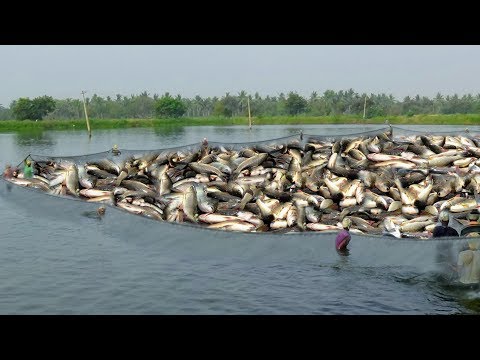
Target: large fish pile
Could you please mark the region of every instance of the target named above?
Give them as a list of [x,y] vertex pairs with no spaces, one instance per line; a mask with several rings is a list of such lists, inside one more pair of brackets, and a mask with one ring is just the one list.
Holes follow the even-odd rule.
[[66,160],[53,161],[35,160],[35,175],[33,179],[22,178],[22,174],[10,180],[16,184],[38,188],[52,194],[78,197],[86,201],[111,204],[135,214],[140,214],[160,221],[193,223],[210,228],[234,231],[339,231],[343,217],[349,217],[352,222],[351,232],[371,234],[391,234],[398,237],[429,237],[438,219],[439,210],[449,210],[460,223],[468,212],[477,208],[476,196],[480,186],[480,139],[473,136],[455,136],[423,135],[392,137],[391,130],[374,136],[361,136],[333,141],[308,139],[273,145],[253,145],[236,150],[210,145],[206,140],[194,150],[153,152],[140,156],[131,156],[117,162],[114,156],[79,164]]

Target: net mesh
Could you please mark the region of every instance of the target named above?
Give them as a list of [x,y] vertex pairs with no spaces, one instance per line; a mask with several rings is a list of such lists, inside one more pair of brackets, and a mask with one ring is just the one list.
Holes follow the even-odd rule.
[[426,130],[416,130],[411,128],[407,128],[398,126],[392,126],[391,127],[393,132],[398,136],[405,135],[433,135],[456,136],[465,136],[470,137],[476,135],[478,135],[478,131],[475,127],[471,129],[467,127],[455,126],[450,129],[446,130],[437,130],[437,129],[425,131]]
[[[209,200],[225,205],[222,215],[228,216],[229,210],[235,209],[240,200],[245,200],[246,193],[254,194],[243,205],[247,211],[252,211],[255,203],[257,207],[255,214],[269,224],[270,228],[264,231],[281,234],[293,230],[288,226],[284,226],[285,217],[278,222],[272,221],[272,215],[265,215],[262,202],[266,199],[256,194],[255,187],[264,191],[268,188],[268,197],[277,199],[282,203],[295,203],[299,198],[292,198],[292,189],[311,195],[325,194],[319,190],[326,182],[321,180],[306,189],[304,180],[291,173],[292,161],[291,150],[299,150],[303,156],[308,152],[315,154],[316,149],[312,144],[326,145],[332,155],[334,143],[345,140],[340,150],[341,152],[351,140],[377,140],[383,142],[422,143],[421,136],[437,136],[456,139],[452,146],[464,150],[470,145],[461,138],[470,139],[476,146],[480,146],[480,133],[465,128],[446,131],[420,131],[389,125],[369,131],[331,135],[318,135],[299,133],[294,135],[261,141],[238,143],[214,142],[202,142],[174,147],[147,150],[114,148],[103,152],[73,156],[56,156],[37,154],[29,154],[26,158],[34,161],[36,175],[41,175],[44,169],[49,168],[65,171],[75,165],[79,174],[79,179],[83,176],[94,176],[97,181],[93,188],[111,192],[115,195],[97,201],[108,206],[118,206],[118,199],[130,199],[130,205],[118,209],[161,221],[181,222],[189,226],[202,226],[216,224],[199,222],[197,216],[213,212],[201,208],[198,204],[202,201],[198,196],[198,191],[204,191]],[[240,172],[234,175],[229,171],[222,169],[218,163],[213,170],[210,163],[220,161],[216,155],[238,153],[244,162],[250,157],[254,163],[254,154],[267,154],[260,163],[246,166],[242,171],[248,170],[241,178],[247,182],[238,188],[231,188],[232,180],[237,180]],[[320,161],[318,165],[312,166],[309,171],[319,171],[325,168],[339,172],[333,177],[342,176],[350,179],[358,177],[359,170],[367,169],[372,172],[372,160],[360,165],[354,162],[343,163],[334,170],[330,169],[330,165]],[[45,191],[45,187],[38,185],[34,190],[43,191],[54,196],[67,196],[75,200],[92,201],[92,198],[74,193],[69,187],[67,179],[57,181],[53,174],[54,170],[50,169],[48,180],[55,183],[56,191]],[[195,217],[188,213],[185,197],[180,200],[172,194],[185,193],[187,187],[173,189],[174,185],[184,180],[186,184],[190,178],[193,182],[197,197],[197,208]],[[158,166],[165,165],[170,188],[162,194],[162,178],[147,165],[141,166],[141,161]],[[252,221],[243,219],[221,229],[250,232],[259,230],[258,226],[252,227]],[[337,224],[346,216],[343,212],[323,228],[315,226],[301,229],[305,231],[337,231],[342,228]],[[281,189],[272,189],[267,186],[282,171],[286,175],[288,186]],[[252,174],[248,172],[263,162],[275,163],[276,171],[256,174]],[[301,199],[307,202],[306,206],[312,206],[325,214],[325,209],[321,208],[322,199],[318,196]],[[118,170],[108,170],[109,174],[93,168],[103,160],[107,160],[116,165]],[[334,209],[340,211],[350,208],[343,199],[332,196]],[[215,155],[201,170],[190,166],[189,161],[197,163],[200,158]],[[379,204],[383,201],[376,196],[393,196],[379,187],[369,199]],[[128,174],[122,181],[116,182],[123,171],[129,173],[125,169],[127,163],[136,166],[135,175]],[[166,208],[177,202],[175,216],[171,218],[166,217]],[[131,200],[143,191],[141,203],[133,204]],[[309,213],[307,223],[315,223],[315,213]],[[91,188],[80,181],[77,191]],[[411,238],[421,237],[426,234],[412,231]],[[141,211],[138,206],[146,208],[151,205],[155,206],[155,210]],[[128,182],[128,187],[117,194],[118,189]],[[371,214],[362,217],[373,223]],[[377,231],[373,231],[369,236],[382,236]],[[363,233],[368,233],[368,226],[364,224]],[[354,202],[355,194],[347,196]],[[130,179],[141,183],[129,184]],[[268,173],[268,178],[261,178],[264,173]],[[128,190],[131,197],[124,195]],[[207,186],[216,188],[206,190]],[[280,197],[274,197],[281,191]],[[381,225],[380,220],[375,226]],[[393,187],[391,182],[387,187]]]

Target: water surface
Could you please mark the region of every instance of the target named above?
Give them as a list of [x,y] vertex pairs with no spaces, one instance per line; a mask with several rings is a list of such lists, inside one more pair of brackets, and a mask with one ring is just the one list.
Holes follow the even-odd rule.
[[[437,244],[426,241],[353,238],[349,257],[339,256],[334,249],[332,236],[310,233],[305,235],[251,234],[227,233],[173,224],[164,224],[109,208],[104,219],[100,220],[83,217],[81,213],[92,208],[92,204],[71,200],[52,198],[36,193],[14,190],[0,200],[0,314],[444,314],[475,313],[479,311],[478,293],[450,287],[439,280],[435,272],[434,255]],[[108,150],[115,144],[124,149],[153,149],[197,143],[206,137],[211,141],[239,143],[272,139],[300,133],[321,135],[360,132],[377,129],[383,126],[338,125],[258,126],[249,131],[247,127],[192,127],[157,129],[94,130],[90,140],[84,131],[50,131],[27,133],[0,134],[0,164],[2,169],[7,162],[17,166],[28,154],[63,156],[97,153]],[[459,131],[461,127],[439,127],[425,126],[413,128],[422,131]]]

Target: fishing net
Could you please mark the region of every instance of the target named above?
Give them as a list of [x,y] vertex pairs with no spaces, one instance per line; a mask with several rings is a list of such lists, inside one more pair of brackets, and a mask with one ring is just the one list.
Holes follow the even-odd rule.
[[[293,147],[303,149],[307,143],[327,143],[345,139],[365,138],[383,135],[395,140],[399,137],[407,137],[427,135],[460,136],[469,138],[480,139],[480,129],[477,127],[455,127],[449,130],[433,130],[423,131],[395,126],[389,125],[373,130],[361,132],[333,134],[334,135],[304,134],[303,132],[294,135],[261,141],[236,143],[218,142],[209,142],[209,145],[212,150],[240,151],[244,149],[249,148],[260,151],[269,151],[280,150],[286,147]],[[103,152],[72,156],[29,154],[28,157],[35,161],[59,161],[63,160],[72,162],[79,164],[104,158],[108,158],[117,162],[121,162],[130,157],[139,158],[145,156],[152,155],[167,156],[175,153],[186,154],[192,153],[200,150],[202,146],[201,142],[198,143],[166,148],[146,150],[144,149],[111,149]]]
[[406,128],[392,125],[391,127],[394,137],[405,136],[411,136],[432,135],[455,136],[462,136],[470,138],[473,137],[480,137],[480,128],[477,126],[470,127],[462,126],[453,126],[447,130],[439,130],[435,129],[426,131],[424,130],[417,130],[410,128]]
[[305,140],[306,143],[332,142],[345,139],[352,139],[362,137],[374,137],[383,134],[387,136],[391,136],[391,127],[381,127],[383,128],[367,131],[361,132],[336,134],[332,135],[311,135],[307,134],[301,135]]
[[[32,191],[42,191],[46,194],[108,206],[159,221],[218,230],[282,233],[337,232],[341,229],[340,221],[347,215],[355,219],[353,233],[375,236],[392,235],[384,227],[382,217],[377,214],[386,214],[392,195],[389,189],[395,186],[391,174],[403,174],[393,172],[378,181],[371,182],[360,176],[362,171],[381,172],[388,168],[414,171],[422,166],[407,159],[399,159],[402,146],[398,151],[390,147],[391,162],[378,166],[375,157],[382,154],[383,144],[422,143],[422,137],[439,136],[480,140],[478,132],[462,129],[446,132],[418,131],[387,125],[369,131],[329,135],[299,134],[262,141],[238,143],[198,141],[198,143],[159,149],[130,149],[114,148],[103,152],[73,156],[30,154],[26,157],[33,161],[36,176],[47,177],[47,186],[37,182]],[[349,145],[364,143],[371,157],[363,159],[349,158]],[[425,227],[434,224],[428,221],[422,226],[411,226],[411,234],[404,230],[403,238],[426,237]],[[292,226],[297,220],[288,220],[287,215],[294,206],[297,212],[307,211],[306,218],[299,226]],[[365,195],[354,192],[346,185],[354,179],[367,189],[368,207],[364,202]],[[411,213],[413,207],[425,208],[425,201],[401,207],[409,222],[420,212]],[[401,179],[405,187],[412,184],[425,188],[425,176],[417,174],[415,181]],[[459,141],[451,144],[464,150],[469,143]],[[341,185],[342,190],[334,194],[339,178],[345,179]],[[252,215],[236,218],[239,209]],[[338,162],[330,161],[335,150]],[[221,214],[218,221],[209,214]],[[87,190],[98,190],[95,196]]]

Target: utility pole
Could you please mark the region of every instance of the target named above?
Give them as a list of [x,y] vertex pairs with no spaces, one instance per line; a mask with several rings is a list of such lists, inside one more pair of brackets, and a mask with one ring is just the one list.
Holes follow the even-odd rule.
[[87,92],[83,91],[80,93],[82,93],[84,108],[85,115],[86,119],[87,129],[89,136],[90,139],[91,137],[91,130],[88,117],[86,103],[84,94]]
[[252,127],[251,116],[250,106],[249,97],[247,97],[248,114],[249,118],[249,129],[251,130]]
[[366,101],[367,97],[365,94],[364,106],[363,119],[365,119],[366,113]]

